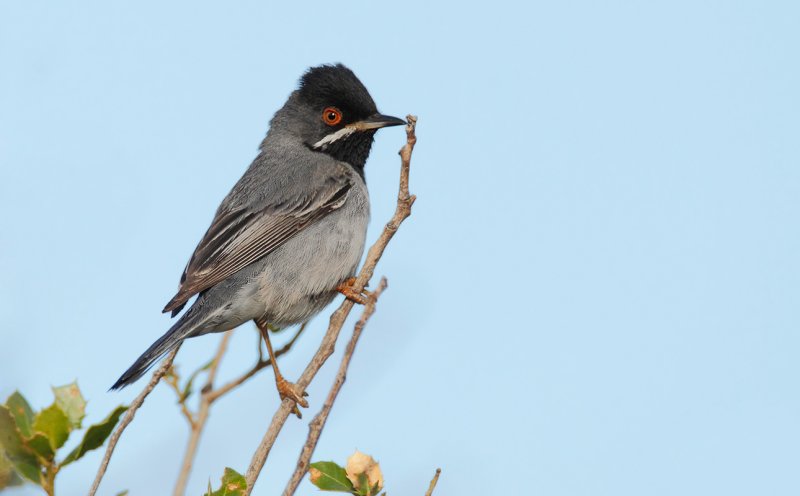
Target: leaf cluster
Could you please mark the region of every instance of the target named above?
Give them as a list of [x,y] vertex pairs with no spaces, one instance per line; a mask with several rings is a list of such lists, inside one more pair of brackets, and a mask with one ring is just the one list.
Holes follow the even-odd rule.
[[53,388],[54,402],[36,413],[21,393],[15,391],[0,407],[0,489],[29,481],[42,487],[48,495],[54,494],[55,476],[61,469],[83,457],[86,453],[103,445],[127,407],[119,405],[102,421],[87,428],[79,444],[65,455],[60,451],[74,431],[81,429],[85,414],[86,402],[75,382],[67,385]]
[[244,476],[227,466],[221,479],[221,485],[219,489],[215,491],[211,488],[211,483],[208,484],[208,490],[203,496],[243,496],[246,494],[247,484]]
[[[332,461],[323,461],[310,464],[309,473],[310,481],[320,489],[326,491],[347,493],[356,496],[377,496],[383,488],[383,477],[378,463],[369,455],[357,451],[348,458],[346,467],[343,467]],[[382,496],[387,495],[383,492]]]

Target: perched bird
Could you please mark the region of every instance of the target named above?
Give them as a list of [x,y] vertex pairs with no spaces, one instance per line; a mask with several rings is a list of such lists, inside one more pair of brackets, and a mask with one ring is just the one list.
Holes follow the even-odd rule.
[[267,345],[281,398],[289,397],[301,406],[307,406],[303,391],[281,377],[269,339],[267,324],[283,327],[304,322],[323,309],[340,292],[354,301],[363,303],[363,296],[352,289],[353,276],[363,253],[370,208],[363,170],[376,132],[380,128],[405,124],[405,120],[380,114],[368,91],[351,70],[341,64],[312,67],[302,77],[298,87],[274,116],[256,158],[220,205],[210,226],[190,258],[181,278],[178,292],[162,310],[176,316],[194,295],[199,295],[192,305],[165,334],[152,344],[118,380],[111,389],[118,389],[135,382],[160,358],[187,338],[229,330],[249,321],[255,321]]

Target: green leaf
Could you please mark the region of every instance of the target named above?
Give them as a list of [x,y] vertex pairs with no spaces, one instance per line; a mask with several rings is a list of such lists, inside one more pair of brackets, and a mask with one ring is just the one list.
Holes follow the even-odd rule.
[[354,493],[355,489],[352,483],[347,477],[345,469],[331,460],[326,462],[315,462],[310,465],[309,472],[311,482],[321,490]]
[[114,495],[117,496],[128,496],[129,492],[128,490],[124,490]]
[[61,447],[66,441],[69,435],[70,429],[70,422],[67,416],[58,405],[54,403],[50,406],[36,414],[32,427],[34,431],[44,434],[48,439],[52,448],[54,451]]
[[61,467],[81,458],[89,451],[100,447],[112,432],[120,417],[128,408],[127,406],[119,406],[101,422],[91,426],[87,429],[81,442],[76,448],[72,450],[60,464]]
[[31,438],[24,440],[24,443],[36,454],[43,460],[48,462],[53,460],[55,456],[55,453],[47,436],[41,432],[37,432]]
[[357,475],[358,482],[356,490],[360,496],[372,496],[373,494],[370,487],[367,474],[365,473],[361,473]]
[[208,491],[205,496],[243,496],[247,488],[246,480],[243,476],[234,470],[228,467],[227,466],[221,479],[221,487],[216,491],[212,492],[210,481]]
[[4,454],[19,475],[31,481],[41,485],[43,481],[42,470],[36,456],[28,447],[23,444],[23,439],[22,434],[17,426],[13,416],[6,405],[0,405],[0,454]]
[[30,406],[24,397],[16,390],[6,401],[6,405],[14,418],[16,424],[23,436],[29,437],[33,434],[31,426],[34,415]]
[[24,482],[14,469],[10,462],[3,453],[0,453],[0,490],[9,487],[22,485]]
[[59,406],[66,415],[72,429],[81,427],[81,422],[85,415],[86,402],[79,389],[76,382],[64,386],[52,388],[55,396],[55,404]]
[[355,491],[358,496],[374,496],[378,495],[381,489],[380,482],[377,482],[372,486],[369,485],[369,481],[367,473],[359,473],[357,476],[358,483]]

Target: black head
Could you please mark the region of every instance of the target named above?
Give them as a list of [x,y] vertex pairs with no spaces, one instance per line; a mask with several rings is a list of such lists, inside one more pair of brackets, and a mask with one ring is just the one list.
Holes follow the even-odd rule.
[[309,69],[301,78],[298,90],[294,92],[287,103],[273,121],[272,128],[280,127],[283,132],[289,132],[300,137],[309,148],[348,163],[361,172],[369,154],[375,132],[380,128],[405,124],[402,119],[380,114],[368,91],[351,70],[341,64],[320,66]]

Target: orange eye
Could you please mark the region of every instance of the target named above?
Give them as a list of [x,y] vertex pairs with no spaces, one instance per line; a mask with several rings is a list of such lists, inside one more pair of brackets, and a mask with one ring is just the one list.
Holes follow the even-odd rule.
[[322,114],[322,118],[325,123],[330,126],[334,126],[340,123],[342,119],[342,113],[338,108],[334,107],[326,107]]

